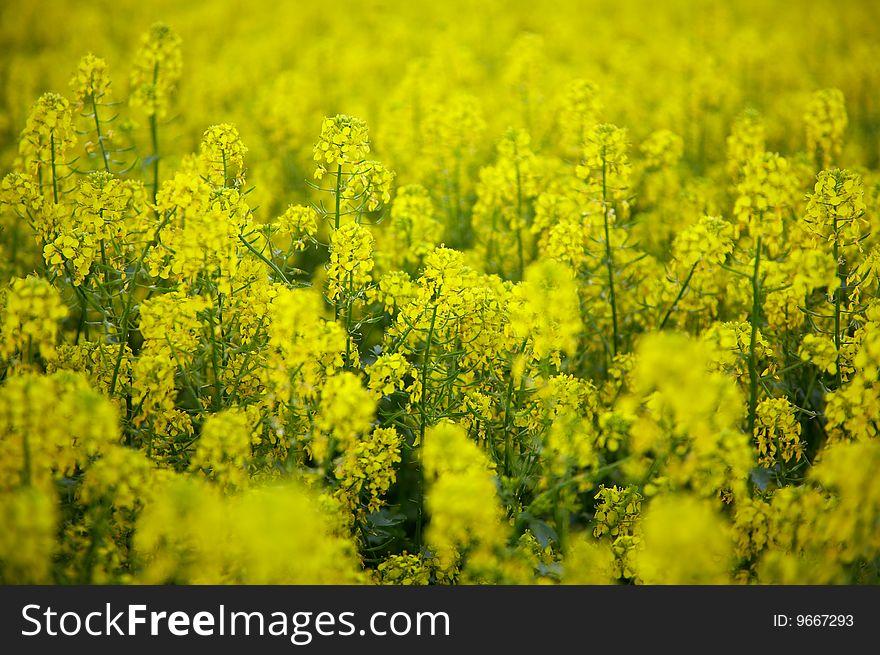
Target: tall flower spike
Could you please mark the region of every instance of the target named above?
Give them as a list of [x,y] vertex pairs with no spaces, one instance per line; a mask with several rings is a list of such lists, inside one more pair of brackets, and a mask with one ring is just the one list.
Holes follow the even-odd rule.
[[315,174],[316,179],[320,179],[326,172],[328,166],[334,166],[353,165],[362,162],[370,152],[370,146],[367,125],[363,120],[340,114],[333,117],[324,118],[321,134],[313,149],[314,159],[318,164]]
[[80,59],[77,70],[69,83],[73,93],[75,102],[80,105],[84,104],[86,100],[91,99],[99,100],[109,89],[110,81],[105,60],[90,53]]
[[201,174],[214,186],[225,186],[239,182],[244,178],[244,156],[249,150],[242,142],[237,129],[229,124],[219,124],[208,128],[203,135],[200,147],[199,161]]
[[28,117],[25,129],[20,133],[19,150],[31,175],[38,176],[44,166],[58,165],[64,162],[65,153],[76,143],[69,101],[57,93],[45,93],[36,101]]
[[848,119],[843,92],[837,89],[824,89],[816,92],[812,95],[804,116],[806,128],[806,145],[808,153],[814,157],[818,166],[822,168],[830,167],[835,158],[839,156],[842,148],[843,134],[848,124]]
[[628,139],[626,130],[611,124],[600,124],[591,129],[587,136],[587,140],[583,150],[583,163],[577,167],[576,172],[579,177],[596,186],[601,186],[604,182],[610,199],[612,192],[617,193],[629,188],[631,168],[628,156]]
[[130,101],[131,106],[142,108],[148,116],[165,117],[170,104],[170,100],[182,73],[181,38],[164,23],[155,23],[141,38],[141,46],[136,56],[131,78],[132,95]]

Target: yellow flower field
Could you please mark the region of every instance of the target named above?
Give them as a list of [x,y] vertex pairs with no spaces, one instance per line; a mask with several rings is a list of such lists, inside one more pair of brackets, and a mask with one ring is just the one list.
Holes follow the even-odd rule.
[[877,584],[880,580],[880,243],[880,10],[871,2],[516,1],[159,2],[47,0],[4,4],[0,19],[0,583],[751,584]]

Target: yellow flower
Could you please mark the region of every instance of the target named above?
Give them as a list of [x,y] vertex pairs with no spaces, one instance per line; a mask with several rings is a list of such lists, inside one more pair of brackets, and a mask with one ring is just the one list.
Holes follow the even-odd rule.
[[56,177],[61,166],[66,163],[66,153],[76,145],[76,137],[72,121],[72,114],[68,100],[55,93],[45,93],[36,102],[29,113],[25,129],[22,131],[19,142],[19,154],[23,157],[28,173],[35,177],[42,175]]
[[0,520],[4,528],[0,532],[0,583],[5,585],[20,584],[51,584],[52,557],[57,547],[56,532],[59,512],[53,495],[28,485],[12,491],[0,491]]
[[427,486],[425,504],[430,517],[426,537],[442,568],[453,568],[462,559],[476,555],[489,556],[502,545],[506,537],[492,473],[485,455],[473,442],[469,441],[460,426],[445,420],[427,431],[422,448],[422,463]]
[[347,296],[355,294],[369,284],[372,279],[371,272],[374,265],[372,254],[374,240],[369,228],[353,222],[343,225],[332,233],[330,245],[330,258],[327,270],[328,296],[332,302],[344,294]]
[[631,170],[628,154],[629,143],[626,130],[611,124],[600,124],[595,126],[588,132],[582,154],[582,160],[576,170],[578,177],[587,182],[593,199],[602,199],[604,193],[608,200],[622,196],[629,187]]
[[88,101],[99,102],[106,93],[110,85],[110,81],[105,60],[90,53],[80,59],[77,70],[70,82],[70,86],[74,94],[74,100],[81,105]]
[[848,124],[848,119],[843,92],[834,88],[819,90],[812,94],[804,114],[804,121],[806,128],[806,144],[808,153],[815,158],[818,166],[827,169],[840,154],[842,148],[843,136]]
[[0,312],[0,356],[10,358],[16,353],[26,360],[38,354],[44,359],[50,359],[54,353],[60,321],[67,317],[69,311],[62,301],[61,294],[46,280],[33,276],[13,279],[0,298],[2,305]]
[[367,436],[356,441],[344,454],[335,471],[335,475],[339,483],[337,495],[353,515],[361,519],[366,514],[376,511],[385,504],[383,498],[398,477],[394,466],[401,461],[400,452],[403,438],[392,428],[376,428]]
[[772,399],[761,400],[756,409],[756,421],[754,430],[758,453],[758,464],[767,467],[772,467],[781,455],[783,462],[798,461],[803,457],[803,446],[800,440],[801,430],[801,425],[796,416],[794,409],[786,398]]
[[241,141],[238,131],[234,126],[227,124],[213,125],[205,131],[200,146],[199,160],[202,176],[215,186],[223,187],[230,186],[239,186],[243,183],[244,171],[244,156],[248,150]]
[[362,386],[359,378],[351,372],[343,372],[327,378],[320,393],[320,410],[314,422],[320,434],[314,437],[310,445],[312,457],[319,462],[323,462],[328,455],[332,457],[330,438],[334,439],[337,446],[343,451],[353,448],[358,435],[369,432],[376,408],[376,397]]
[[642,521],[642,547],[636,554],[636,564],[639,580],[645,584],[730,584],[733,565],[734,546],[732,531],[730,527],[709,502],[686,496],[674,495],[654,498],[645,511]]
[[571,271],[565,265],[550,261],[535,262],[526,270],[525,279],[515,290],[511,313],[511,327],[518,339],[529,339],[533,355],[537,361],[548,357],[557,362],[561,354],[573,355],[583,328],[580,316],[580,306],[576,285]]
[[141,109],[149,116],[156,116],[161,119],[165,117],[170,106],[171,97],[174,93],[182,72],[181,38],[167,25],[158,21],[152,25],[149,30],[141,36],[139,49],[136,55],[131,77],[132,94],[130,100],[130,105]]
[[240,408],[230,408],[211,416],[204,422],[190,465],[190,469],[202,472],[207,478],[214,481],[225,490],[243,489],[248,483],[248,465],[251,455],[251,446],[260,440],[252,425],[252,418]]
[[652,132],[640,146],[640,150],[644,158],[645,166],[650,169],[670,168],[676,165],[682,157],[683,151],[683,139],[672,131],[663,129]]
[[313,158],[318,164],[315,177],[320,179],[326,171],[327,166],[334,168],[345,165],[350,166],[363,162],[370,151],[370,146],[367,126],[362,120],[345,115],[339,114],[333,117],[326,117],[322,124],[320,137],[313,149]]

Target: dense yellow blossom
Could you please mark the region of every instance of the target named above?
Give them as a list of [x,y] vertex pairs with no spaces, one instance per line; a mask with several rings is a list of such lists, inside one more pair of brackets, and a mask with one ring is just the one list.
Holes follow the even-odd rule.
[[815,157],[817,164],[823,168],[828,168],[841,153],[843,136],[848,124],[848,117],[843,92],[838,89],[822,89],[812,94],[804,115],[804,121],[806,128],[806,145],[808,154]]
[[577,175],[588,182],[594,199],[598,198],[604,200],[623,196],[630,185],[631,167],[628,154],[629,142],[626,130],[611,124],[598,124],[587,135],[582,156],[582,162],[577,168]]
[[783,397],[779,399],[765,399],[758,404],[756,414],[755,436],[757,442],[758,464],[764,466],[772,466],[779,457],[786,462],[793,460],[797,461],[802,458],[801,426],[789,401]]
[[866,207],[863,197],[863,188],[861,178],[851,171],[835,169],[820,172],[807,205],[807,213],[805,219],[810,227],[818,236],[841,245],[857,245],[867,224],[863,217]]
[[110,85],[106,62],[101,58],[89,53],[80,60],[77,70],[69,84],[74,94],[75,101],[81,104],[87,100],[92,101],[98,101],[106,94]]
[[75,145],[76,139],[69,100],[56,93],[44,93],[31,108],[26,125],[19,138],[19,153],[22,157],[28,173],[40,179],[42,184],[46,184],[57,204],[59,191],[58,178],[65,163],[68,151]]
[[325,118],[322,124],[320,137],[314,148],[314,159],[318,164],[316,176],[321,177],[326,170],[325,166],[335,167],[344,165],[352,165],[361,163],[370,152],[369,138],[366,124],[362,120],[341,114],[333,117]]
[[347,371],[328,377],[320,392],[320,410],[315,424],[321,433],[311,442],[311,452],[314,459],[322,463],[326,457],[333,454],[330,439],[344,452],[355,446],[357,435],[368,433],[375,409],[375,398],[368,390],[363,388],[358,377]]
[[537,359],[548,358],[558,360],[561,354],[573,355],[582,329],[577,291],[571,271],[564,265],[549,261],[532,265],[526,272],[524,282],[516,289],[513,302],[511,327],[518,339],[529,340],[532,354]]
[[379,428],[374,430],[366,437],[357,441],[344,453],[342,461],[336,470],[336,476],[340,481],[339,492],[352,514],[377,511],[384,503],[383,498],[396,479],[395,465],[401,461],[400,453],[401,437],[394,428]]
[[730,135],[726,138],[727,158],[727,171],[732,178],[738,179],[747,163],[765,150],[765,125],[759,113],[753,109],[748,109],[736,118],[732,126]]
[[298,485],[271,486],[250,491],[225,503],[220,494],[194,479],[180,478],[169,481],[138,519],[134,546],[145,564],[141,581],[148,583],[219,584],[226,583],[264,584],[350,584],[360,581],[351,545],[333,534],[328,520],[317,510],[314,498]]
[[636,555],[637,569],[640,580],[646,584],[730,584],[729,572],[734,550],[731,528],[709,503],[686,496],[671,495],[655,498],[645,511],[642,521],[642,544]]
[[44,358],[50,358],[54,351],[60,321],[68,315],[68,308],[64,305],[58,291],[41,278],[30,276],[12,280],[2,297],[3,303],[0,318],[0,355],[8,358],[17,353],[27,362],[29,358],[38,354]]
[[880,239],[873,228],[880,208],[880,160],[876,146],[880,49],[868,4],[813,0],[807,15],[799,3],[648,1],[340,3],[217,2],[196,7],[169,0],[106,3],[7,3],[0,26],[0,488],[0,583],[128,584],[132,583],[641,584],[766,583],[875,584],[880,580],[876,481],[880,418]]
[[278,232],[284,236],[290,237],[295,250],[304,250],[314,238],[319,230],[316,218],[316,213],[312,208],[300,205],[290,205],[275,223]]
[[48,491],[52,489],[52,481],[61,476],[74,474],[77,468],[85,467],[91,458],[119,442],[118,413],[103,395],[91,389],[85,377],[68,371],[60,371],[49,376],[28,373],[9,377],[0,388],[0,491],[31,484]]
[[352,295],[371,282],[371,272],[374,266],[372,255],[374,241],[369,229],[357,223],[348,223],[332,233],[330,248],[330,259],[327,273],[329,298],[334,301],[342,295]]
[[192,468],[199,471],[225,489],[243,488],[248,480],[248,463],[251,453],[251,447],[255,439],[251,419],[246,412],[234,407],[209,417],[203,425],[191,463]]
[[158,22],[152,25],[149,30],[141,35],[140,48],[136,54],[130,82],[132,91],[130,102],[132,106],[140,108],[149,116],[156,116],[161,119],[166,117],[170,103],[182,73],[183,63],[180,37],[166,24]]
[[227,124],[211,126],[204,134],[200,146],[200,166],[202,176],[215,186],[223,187],[230,186],[238,186],[243,182],[244,170],[244,156],[247,152],[247,148],[242,144],[238,131],[234,126]]
[[451,568],[459,558],[489,553],[503,543],[502,516],[496,497],[492,474],[484,455],[473,442],[468,441],[463,430],[452,422],[443,422],[431,429],[425,436],[422,461],[428,486],[426,496],[426,508],[430,518],[426,540],[433,546],[441,566]]
[[51,575],[52,556],[56,547],[57,507],[51,495],[34,487],[24,486],[17,490],[0,492],[0,518],[4,527],[0,534],[0,582],[6,585],[17,584],[44,584],[52,582]]
[[376,567],[382,584],[413,585],[425,585],[429,583],[431,578],[431,567],[429,562],[416,555],[405,552],[398,555],[392,555],[387,558]]

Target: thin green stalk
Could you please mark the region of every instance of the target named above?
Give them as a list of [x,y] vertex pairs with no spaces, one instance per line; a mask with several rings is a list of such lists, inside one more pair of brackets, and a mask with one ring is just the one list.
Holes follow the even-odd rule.
[[52,174],[53,196],[55,205],[59,202],[57,181],[56,160],[54,133],[53,131],[50,135],[51,167]]
[[[158,129],[158,121],[155,112],[150,117],[150,122],[151,138],[153,154],[153,188],[152,199],[154,206],[156,203],[159,184],[159,152]],[[153,86],[155,87],[158,81],[159,66],[157,62],[154,66],[153,77]]]
[[213,311],[209,311],[208,315],[211,345],[211,361],[214,378],[214,386],[213,411],[218,412],[222,405],[222,382],[220,374],[220,369],[217,346],[217,340],[215,332],[214,315]]
[[461,208],[461,158],[459,153],[456,153],[453,183],[454,210],[455,222],[459,235],[459,243],[462,248],[466,247],[468,240],[468,230],[466,226]]
[[569,512],[560,501],[560,494],[561,488],[557,488],[554,494],[554,501],[555,509],[554,511],[557,535],[559,547],[561,552],[566,552],[567,549],[568,537]]
[[273,262],[253,247],[253,246],[243,235],[239,234],[239,239],[247,249],[272,269],[281,279],[285,284],[290,285],[290,281],[279,267]]
[[601,478],[632,459],[628,456],[604,466],[596,470],[570,476],[553,486],[537,494],[528,506],[526,507],[525,512],[531,512],[534,508],[539,506],[545,499],[552,495],[555,496],[562,489],[570,485],[584,481],[599,481]]
[[[524,254],[522,234],[519,224],[515,226],[517,244],[518,260],[518,272],[517,279],[522,281],[524,270]],[[517,221],[523,220],[523,203],[521,177],[519,162],[517,160],[515,168],[517,191]]]
[[80,315],[74,342],[75,344],[79,343],[80,336],[84,333],[85,339],[89,341],[89,334],[87,318],[87,307],[88,301],[83,290],[74,284],[75,293],[80,299],[81,304],[80,311]]
[[665,327],[671,315],[687,289],[698,264],[700,263],[698,259],[691,268],[677,296],[668,309],[664,317],[659,325],[658,330],[663,330]]
[[99,544],[103,542],[105,530],[105,524],[109,508],[103,503],[99,503],[93,517],[92,526],[89,532],[89,544],[84,559],[83,569],[81,572],[80,584],[85,584],[87,585],[92,583],[96,557]]
[[158,129],[156,114],[150,116],[150,124],[153,155],[153,180],[152,201],[154,205],[156,204],[159,184],[159,162]]
[[[342,171],[342,164],[337,165],[335,192],[335,205],[334,224],[335,230],[339,231],[341,220],[341,193]],[[335,304],[335,319],[338,320],[341,315],[343,298],[340,295]]]
[[613,347],[612,353],[615,357],[618,351],[619,337],[617,312],[614,279],[614,268],[608,217],[606,161],[603,155],[602,164],[602,202],[604,229],[606,252],[606,263],[609,285],[609,298],[612,314],[613,339],[612,343]]
[[352,290],[353,284],[353,271],[350,271],[347,280],[346,297],[345,301],[346,305],[345,318],[346,347],[345,364],[350,367],[351,363],[351,344],[352,340],[351,333],[351,328],[353,308]]
[[16,272],[17,254],[19,242],[19,233],[18,224],[17,221],[13,228],[11,236],[10,253],[10,267],[11,271]]
[[120,322],[119,348],[114,366],[108,393],[109,397],[113,396],[117,382],[125,347],[127,343],[130,329],[129,320],[135,292],[137,285],[137,277],[150,250],[158,241],[158,235],[170,219],[170,213],[168,213],[155,231],[153,239],[146,244],[133,271]]
[[[430,351],[436,322],[437,310],[437,305],[434,304],[426,342],[422,365],[420,373],[421,383],[420,413],[419,426],[419,441],[420,447],[423,446],[427,423],[427,381],[430,358]],[[422,513],[423,509],[421,484],[423,484],[423,480],[420,475],[418,478],[419,482],[418,498],[420,499],[416,520],[416,533],[415,537],[417,546],[421,549],[422,541]]]
[[420,411],[420,444],[424,437],[427,421],[427,379],[430,357],[430,350],[436,321],[437,311],[436,303],[433,308],[432,315],[427,338],[421,372],[421,388]]
[[845,267],[840,260],[838,232],[838,222],[836,213],[833,217],[833,233],[834,237],[833,250],[833,255],[839,280],[839,285],[834,294],[834,340],[836,351],[836,368],[837,388],[842,387],[842,378],[840,357],[841,341],[841,299],[846,283]]
[[32,475],[31,452],[29,443],[27,430],[22,431],[22,449],[23,457],[22,480],[22,486],[26,487],[30,486],[32,479]]
[[762,240],[759,235],[756,242],[755,259],[752,278],[752,297],[751,326],[749,352],[749,363],[750,392],[749,399],[748,430],[749,435],[753,435],[755,422],[759,384],[759,376],[756,352],[758,325],[761,310],[760,267],[760,261],[762,245]]
[[90,95],[97,138],[101,152],[102,158],[106,172],[110,173],[111,171],[109,163],[109,157],[105,147],[98,114],[97,105],[94,94]]
[[512,373],[508,382],[506,396],[505,409],[503,423],[503,427],[505,435],[505,441],[504,464],[505,475],[510,476],[512,472],[512,432],[509,423],[511,412],[512,400],[514,385],[514,379]]

